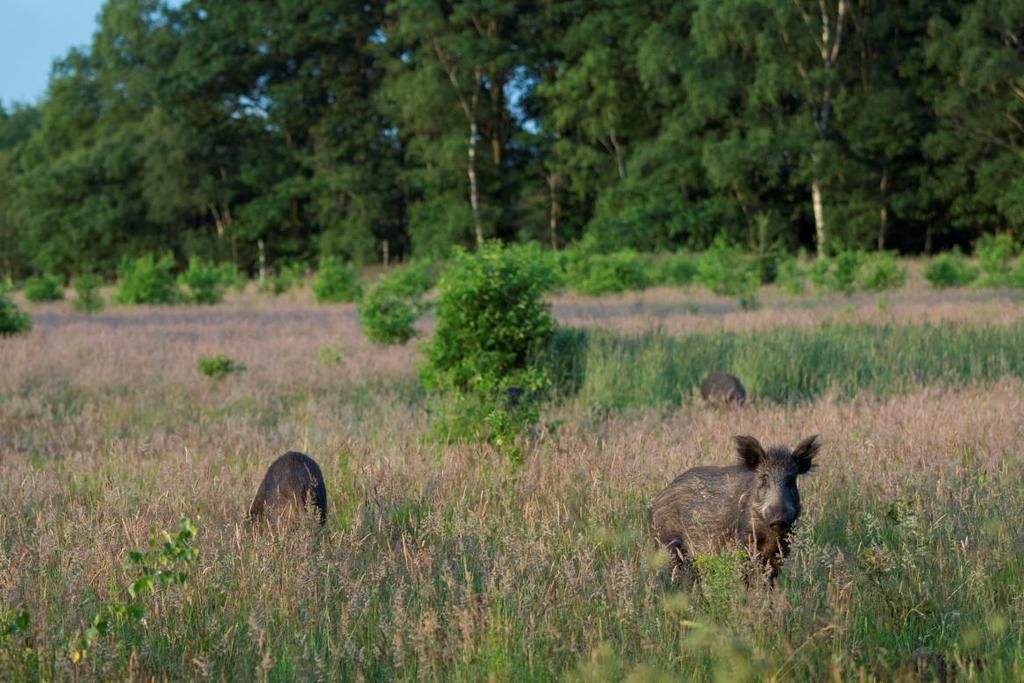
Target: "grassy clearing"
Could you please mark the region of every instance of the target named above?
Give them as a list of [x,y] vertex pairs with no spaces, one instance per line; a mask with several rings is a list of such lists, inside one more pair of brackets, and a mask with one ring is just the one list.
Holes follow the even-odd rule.
[[656,331],[633,334],[567,331],[551,361],[560,371],[569,390],[583,406],[619,409],[678,405],[687,400],[709,371],[730,371],[742,379],[750,395],[757,399],[782,402],[809,401],[831,393],[848,399],[860,393],[889,395],[926,385],[959,385],[989,381],[1005,376],[1024,377],[1024,323],[1004,326],[969,326],[952,323],[916,325],[871,325],[839,324],[810,329],[779,328],[747,333],[726,332],[673,336]]
[[[589,680],[666,675],[676,679],[890,679],[944,668],[961,679],[1010,680],[1024,677],[1024,564],[1018,520],[1024,512],[1020,416],[1024,410],[1024,387],[1011,349],[1020,327],[778,330],[778,339],[720,333],[701,339],[591,337],[578,398],[551,409],[527,447],[525,464],[515,469],[486,446],[437,447],[421,440],[428,418],[413,376],[414,350],[371,347],[344,316],[269,325],[237,315],[215,324],[169,316],[112,330],[91,319],[33,331],[0,344],[0,597],[4,608],[26,607],[31,616],[27,632],[0,642],[0,678],[307,680],[311,679],[546,680],[561,676]],[[820,470],[800,486],[805,508],[796,547],[772,602],[735,590],[725,571],[702,595],[667,590],[645,523],[647,501],[677,473],[693,465],[731,460],[730,435],[751,432],[767,442],[788,442],[818,431],[826,443]],[[841,365],[906,357],[872,380],[872,391],[910,390],[886,399],[807,387],[806,401],[761,403],[749,410],[712,413],[685,401],[627,411],[596,411],[598,370],[641,398],[643,384],[699,345],[740,358],[766,348],[757,368],[784,361],[845,377]],[[183,515],[197,523],[200,554],[187,583],[148,598],[145,623],[127,625],[96,643],[87,658],[74,665],[62,647],[128,577],[123,561],[157,529],[171,529]],[[329,520],[322,537],[248,536],[239,524],[268,463],[289,447],[310,452],[321,464],[329,490]],[[195,372],[195,357],[219,350],[247,363],[249,371],[213,384]],[[339,363],[319,363],[319,349],[339,348]],[[913,383],[898,381],[905,369],[921,368]],[[917,345],[939,356],[930,365]],[[633,360],[615,370],[614,356]]]

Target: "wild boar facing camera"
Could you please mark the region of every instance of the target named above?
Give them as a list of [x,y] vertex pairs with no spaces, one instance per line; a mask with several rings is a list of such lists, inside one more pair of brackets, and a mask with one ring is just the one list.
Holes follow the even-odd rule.
[[807,437],[793,449],[777,446],[766,449],[752,436],[737,436],[735,441],[740,463],[732,465],[695,467],[678,476],[651,502],[650,517],[652,531],[657,541],[667,547],[673,558],[673,577],[686,576],[697,578],[692,565],[693,558],[702,553],[716,553],[739,548],[747,551],[771,586],[789,549],[792,529],[801,512],[801,502],[797,484],[798,477],[810,471],[821,446],[817,436]]

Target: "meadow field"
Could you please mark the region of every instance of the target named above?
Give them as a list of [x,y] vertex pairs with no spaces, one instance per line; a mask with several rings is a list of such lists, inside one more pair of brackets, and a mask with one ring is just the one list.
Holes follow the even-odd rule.
[[[28,334],[0,339],[0,668],[2,680],[721,680],[1024,680],[1024,323],[1021,291],[907,288],[884,296],[763,296],[760,310],[742,311],[733,300],[668,287],[604,298],[556,296],[551,303],[561,331],[547,358],[557,389],[524,439],[521,463],[501,456],[487,443],[441,443],[427,438],[432,408],[415,374],[422,357],[416,343],[381,348],[364,340],[351,305],[317,306],[306,289],[273,299],[247,291],[210,307],[113,307],[92,315],[71,312],[65,302],[29,305],[35,324]],[[775,593],[746,590],[727,560],[711,567],[698,590],[680,593],[665,579],[665,559],[647,531],[647,502],[677,474],[693,465],[729,463],[736,433],[789,445],[813,433],[825,443],[816,472],[800,480],[804,511]],[[328,520],[324,531],[252,534],[242,521],[267,465],[284,450],[302,450],[320,462],[328,487]],[[121,601],[133,580],[131,551],[145,548],[153,532],[176,530],[182,517],[195,525],[198,556],[180,579],[141,594],[142,619],[116,621],[79,645],[101,606]],[[746,408],[715,411],[701,406],[694,387],[712,369],[738,373],[753,399]],[[218,352],[246,365],[246,371],[213,380],[197,372],[196,358]]]

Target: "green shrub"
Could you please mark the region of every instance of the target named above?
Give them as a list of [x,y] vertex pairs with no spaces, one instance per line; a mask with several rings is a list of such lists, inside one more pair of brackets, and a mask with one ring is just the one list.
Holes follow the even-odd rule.
[[736,586],[741,585],[746,575],[752,571],[751,563],[748,555],[743,550],[728,550],[715,553],[697,553],[693,559],[693,564],[700,578],[701,594],[707,604],[709,613],[717,619],[725,619],[736,601]]
[[907,281],[907,268],[900,265],[895,252],[876,252],[867,257],[863,265],[859,279],[861,287],[868,291],[882,291],[902,287]]
[[153,254],[147,254],[134,260],[123,259],[119,270],[121,278],[116,299],[121,304],[174,304],[179,298],[179,292],[172,271],[174,267],[174,258],[169,252],[157,259]]
[[31,318],[28,314],[19,310],[9,296],[9,291],[6,285],[0,284],[0,336],[5,336],[30,331],[32,326]]
[[430,409],[433,416],[429,434],[434,440],[444,443],[455,443],[469,441],[484,441],[491,444],[498,452],[516,464],[522,460],[522,450],[518,443],[519,438],[528,427],[536,423],[540,415],[540,398],[552,386],[545,369],[537,367],[529,367],[501,379],[493,375],[483,375],[476,379],[471,390],[451,392],[433,397]]
[[340,348],[337,348],[329,346],[323,346],[318,349],[317,359],[319,364],[325,366],[336,366],[342,363],[343,357]]
[[74,282],[74,290],[76,295],[71,305],[73,309],[80,312],[91,313],[95,312],[103,308],[104,302],[98,291],[102,283],[102,279],[98,276],[86,274],[76,278]]
[[976,279],[979,273],[978,269],[971,266],[958,247],[954,247],[951,251],[940,254],[931,259],[924,271],[924,275],[932,287],[937,289],[951,287],[960,287],[968,285]]
[[483,245],[478,252],[457,251],[439,282],[439,298],[436,309],[437,325],[432,340],[424,349],[427,363],[421,368],[421,376],[429,389],[468,389],[480,376],[507,377],[527,368],[528,361],[554,329],[550,306],[542,300],[551,285],[551,277],[535,257],[536,249],[525,247],[506,247],[494,242]]
[[339,257],[327,256],[320,259],[317,275],[313,285],[314,295],[318,303],[331,303],[350,302],[356,300],[360,293],[360,286],[358,280],[359,272],[356,266],[344,262]]
[[207,305],[217,304],[222,301],[226,287],[234,282],[234,276],[230,264],[216,264],[197,257],[190,257],[188,269],[179,276],[178,281],[181,286],[185,287],[184,300],[194,304]]
[[650,284],[651,258],[631,250],[623,250],[617,252],[605,254],[592,253],[575,259],[567,272],[567,283],[577,292],[587,295],[595,295],[645,289]]
[[271,293],[276,296],[280,295],[301,284],[305,278],[305,269],[302,264],[297,262],[283,265],[279,268],[270,276],[264,279],[260,284],[260,291]]
[[414,324],[428,308],[422,297],[432,285],[431,279],[425,276],[422,268],[405,267],[381,277],[357,305],[358,320],[365,335],[370,341],[380,344],[406,344],[415,334]]
[[126,628],[143,623],[146,610],[145,596],[172,585],[181,585],[187,582],[191,565],[198,559],[199,550],[192,545],[198,530],[188,518],[181,518],[177,533],[172,535],[164,531],[160,536],[154,533],[149,540],[148,549],[139,551],[130,551],[125,565],[130,581],[123,591],[114,591],[98,608],[84,633],[79,632],[69,645],[67,654],[74,665],[88,657],[104,638],[116,635],[124,636]]
[[752,268],[751,260],[738,246],[730,243],[720,236],[715,238],[711,246],[699,257],[697,280],[715,294],[736,296],[747,288],[749,278],[745,272],[757,272]]
[[231,374],[238,373],[246,370],[246,366],[233,360],[219,353],[211,357],[199,357],[197,364],[199,371],[204,375],[214,378],[221,378]]
[[853,294],[860,270],[865,260],[864,252],[852,250],[843,250],[833,260],[833,268],[829,282],[830,288],[849,296]]
[[775,284],[783,291],[791,295],[799,295],[804,293],[806,287],[805,282],[807,275],[802,266],[800,259],[793,257],[788,257],[777,262]]
[[[537,246],[506,247],[496,242],[484,244],[475,254],[458,249],[439,283],[439,298],[436,311],[437,324],[432,340],[423,347],[426,360],[419,370],[425,388],[440,393],[443,405],[433,431],[447,439],[484,437],[513,460],[519,456],[514,439],[538,414],[533,400],[549,384],[545,372],[534,366],[537,355],[555,328],[549,305],[542,298],[554,283]],[[512,394],[523,400],[509,400]]]
[[744,310],[758,307],[757,292],[761,283],[760,273],[756,262],[736,245],[731,244],[719,235],[714,241],[711,246],[698,260],[698,281],[715,294],[738,297],[740,305]]
[[45,274],[37,276],[30,277],[24,282],[23,291],[25,299],[30,302],[44,302],[62,300],[64,297],[64,285],[63,278],[56,275]]
[[995,235],[986,235],[978,239],[975,248],[975,252],[980,268],[980,276],[975,283],[979,287],[1005,287],[1014,285],[1013,260],[1019,256],[1021,251],[1020,244],[1008,234],[1003,233]]
[[438,277],[438,265],[426,260],[415,260],[396,268],[388,275],[396,292],[408,295],[423,295],[436,285]]
[[830,288],[830,271],[833,263],[827,258],[821,257],[814,260],[807,272],[808,278],[814,286],[816,290],[820,292]]
[[661,285],[684,286],[692,283],[697,276],[698,268],[695,259],[688,255],[680,252],[666,254],[654,263],[654,272],[653,283]]

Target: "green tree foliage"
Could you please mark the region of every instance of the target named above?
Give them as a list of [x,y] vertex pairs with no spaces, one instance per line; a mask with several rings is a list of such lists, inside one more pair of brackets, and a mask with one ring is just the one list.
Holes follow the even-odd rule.
[[189,261],[188,269],[179,275],[178,283],[186,289],[182,295],[185,301],[196,304],[217,304],[223,299],[225,288],[233,282],[233,274],[229,263],[217,265],[198,257],[191,257]]
[[20,250],[20,242],[18,238],[18,221],[15,205],[21,146],[30,136],[39,123],[39,112],[36,108],[19,105],[15,105],[9,110],[0,103],[0,277],[13,278],[22,276],[29,272],[28,261]]
[[73,309],[80,312],[91,313],[101,310],[104,305],[103,299],[98,290],[102,284],[102,279],[97,276],[86,274],[76,278],[73,284],[75,293],[75,297],[71,303]]
[[1024,5],[990,0],[956,3],[956,11],[936,14],[929,23],[924,55],[927,64],[937,73],[929,84],[931,101],[937,115],[936,130],[924,140],[924,148],[935,169],[928,179],[938,205],[948,212],[950,224],[942,229],[973,235],[999,227],[1011,227],[1018,241],[1024,233],[1024,162],[1021,132],[1024,113],[1024,58],[1020,48]]
[[30,302],[41,302],[62,300],[64,297],[64,284],[63,280],[60,276],[49,274],[36,275],[26,279],[23,286],[23,294],[26,300]]
[[172,270],[174,266],[174,257],[168,253],[158,258],[151,253],[133,260],[125,258],[119,270],[120,278],[116,299],[119,304],[169,304],[177,302],[181,297]]
[[219,379],[232,374],[243,372],[247,369],[245,365],[236,361],[220,353],[210,357],[200,356],[197,361],[197,367],[200,373],[208,377],[215,379]]
[[610,253],[585,253],[570,262],[566,278],[572,289],[583,294],[594,295],[643,289],[652,284],[651,277],[653,269],[650,256],[640,254],[630,248]]
[[443,440],[485,438],[500,452],[516,461],[522,453],[515,443],[520,432],[539,418],[538,395],[551,384],[547,373],[535,360],[556,327],[549,306],[542,298],[554,282],[536,246],[505,247],[495,242],[485,242],[475,254],[458,249],[438,285],[439,297],[436,308],[437,325],[432,339],[424,347],[425,362],[419,370],[425,387],[441,396],[441,405],[433,432]]
[[424,350],[427,361],[421,372],[425,384],[432,389],[471,389],[478,381],[511,379],[528,368],[531,359],[554,329],[550,306],[542,300],[551,285],[550,272],[544,267],[535,247],[502,247],[499,243],[488,242],[476,253],[458,251],[438,283],[439,297],[436,308],[437,326],[432,338]]
[[936,256],[929,262],[924,271],[924,275],[932,287],[938,289],[952,287],[959,287],[971,284],[977,277],[979,273],[978,269],[970,265],[957,246],[950,251]]
[[761,283],[759,271],[756,263],[736,246],[727,242],[722,238],[717,238],[710,247],[701,257],[698,262],[698,280],[715,294],[739,297],[739,302],[744,309],[758,307],[756,293]]
[[318,272],[313,284],[313,292],[318,303],[338,303],[355,301],[359,296],[361,292],[358,269],[350,263],[345,263],[340,257],[324,257],[320,259]]
[[31,331],[32,323],[30,316],[26,313],[20,310],[15,303],[11,300],[8,288],[4,285],[0,283],[0,336],[4,336]]
[[123,257],[170,252],[182,265],[194,257],[262,277],[294,262],[307,269],[324,253],[358,265],[417,255],[445,257],[454,247],[474,247],[483,239],[544,242],[557,249],[581,240],[596,253],[704,250],[718,237],[758,255],[761,280],[774,278],[778,254],[804,247],[830,257],[846,250],[932,251],[957,245],[967,249],[982,235],[1006,232],[1018,241],[1024,236],[1024,179],[1020,133],[1024,107],[1019,28],[1024,11],[1017,4],[983,0],[894,3],[844,0],[684,0],[514,3],[500,0],[326,2],[106,0],[91,43],[55,61],[46,96],[34,106],[0,106],[0,275],[19,279],[35,274],[115,276]]
[[381,277],[357,305],[358,320],[364,333],[369,340],[378,344],[405,344],[416,335],[414,324],[430,306],[422,297],[433,285],[426,264],[415,263]]
[[880,291],[902,287],[907,279],[907,270],[905,266],[901,266],[897,260],[896,254],[892,252],[878,252],[868,256],[861,268],[859,276],[859,284],[866,291]]

